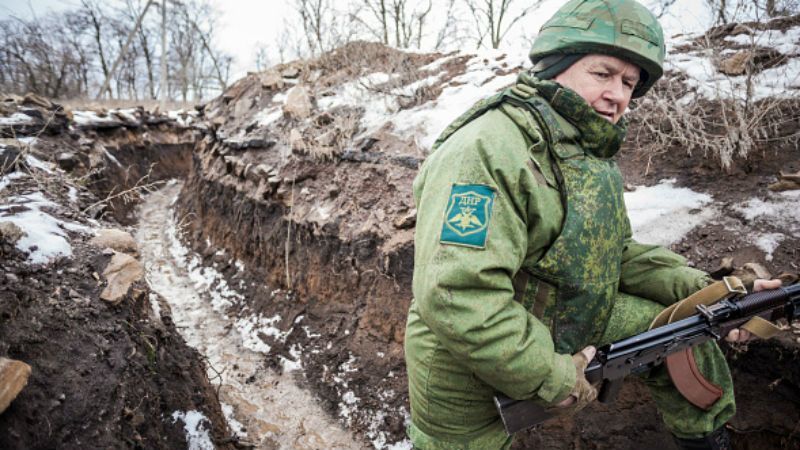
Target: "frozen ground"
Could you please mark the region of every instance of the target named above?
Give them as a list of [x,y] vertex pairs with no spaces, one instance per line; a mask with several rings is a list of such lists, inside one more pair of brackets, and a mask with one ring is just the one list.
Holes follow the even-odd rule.
[[[152,289],[160,294],[169,304],[173,320],[188,344],[196,348],[207,359],[210,379],[214,385],[220,385],[219,394],[230,423],[243,440],[263,449],[297,449],[301,450],[324,449],[361,449],[365,446],[340,425],[327,416],[310,393],[298,386],[291,371],[286,370],[280,376],[266,366],[264,354],[250,349],[233,320],[224,315],[225,300],[236,301],[235,290],[225,287],[218,289],[220,280],[214,280],[214,273],[195,266],[184,258],[192,256],[176,239],[171,206],[181,187],[179,183],[172,183],[160,191],[149,196],[142,206],[140,226],[136,236],[147,272],[147,279]],[[204,295],[215,289],[219,296],[214,303]],[[202,432],[195,432],[198,448],[202,448]],[[174,419],[183,419],[190,414],[177,412]],[[195,423],[185,419],[188,434]]]

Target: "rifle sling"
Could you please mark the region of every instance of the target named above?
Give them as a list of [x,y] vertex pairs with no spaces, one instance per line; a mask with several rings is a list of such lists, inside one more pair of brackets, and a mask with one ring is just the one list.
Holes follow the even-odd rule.
[[[723,394],[723,390],[706,379],[698,368],[691,347],[683,351],[675,353],[667,357],[665,362],[669,375],[678,391],[691,403],[699,408],[707,410],[713,406]],[[733,293],[747,293],[743,283],[737,277],[725,277],[722,281],[716,282],[663,310],[651,323],[650,329],[677,321],[694,314],[698,305],[711,305]],[[763,339],[767,339],[773,336],[779,329],[768,321],[760,317],[754,317],[741,327]]]
[[[692,348],[688,348],[668,356],[665,363],[672,382],[684,398],[696,407],[707,410],[716,403],[723,394],[723,389],[707,380],[697,367]],[[651,324],[650,329],[680,320],[694,313],[697,306],[701,304],[708,306],[722,299],[733,291],[740,291],[744,288],[740,280],[734,277],[730,277],[723,282],[716,282],[696,292],[687,298],[668,307],[657,316]]]

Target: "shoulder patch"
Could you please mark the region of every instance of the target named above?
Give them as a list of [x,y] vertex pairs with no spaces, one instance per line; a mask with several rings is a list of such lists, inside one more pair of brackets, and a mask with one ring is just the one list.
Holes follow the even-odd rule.
[[491,214],[495,195],[495,191],[490,186],[475,184],[453,184],[444,217],[440,241],[444,244],[460,245],[477,248],[485,248]]

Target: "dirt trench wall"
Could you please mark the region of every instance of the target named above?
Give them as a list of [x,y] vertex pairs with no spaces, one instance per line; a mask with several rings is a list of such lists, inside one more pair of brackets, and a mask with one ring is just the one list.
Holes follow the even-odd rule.
[[143,129],[116,128],[92,131],[84,134],[79,142],[86,164],[79,169],[87,178],[87,187],[100,199],[109,199],[102,213],[110,214],[115,220],[127,226],[135,222],[135,210],[140,196],[145,190],[124,195],[119,194],[141,186],[152,186],[146,190],[153,190],[157,188],[157,182],[174,178],[184,178],[191,168],[191,153],[200,137],[198,130],[161,124]]
[[116,306],[98,299],[102,287],[92,277],[92,272],[101,272],[111,257],[96,255],[97,249],[80,246],[73,259],[64,259],[49,267],[29,266],[17,252],[0,259],[5,276],[0,278],[0,355],[26,362],[33,368],[28,384],[0,418],[0,449],[146,448],[151,449],[186,448],[187,438],[183,422],[172,417],[175,412],[199,411],[207,418],[206,428],[220,448],[233,448],[225,440],[228,436],[227,425],[199,354],[185,345],[170,319],[168,309],[162,309],[161,317],[151,318],[150,292],[143,282],[136,286],[131,296]]
[[337,163],[308,160],[292,161],[282,165],[281,149],[277,147],[247,154],[231,155],[223,145],[206,139],[195,152],[193,168],[180,197],[178,210],[192,242],[204,243],[208,239],[215,248],[224,248],[232,258],[243,261],[262,277],[266,286],[290,288],[312,316],[324,317],[333,311],[347,311],[359,320],[356,338],[375,339],[391,347],[396,355],[402,343],[406,312],[410,303],[413,248],[410,217],[405,222],[391,223],[399,211],[406,215],[412,214],[410,183],[400,184],[398,180],[410,180],[415,170],[378,158],[373,162],[341,161]]

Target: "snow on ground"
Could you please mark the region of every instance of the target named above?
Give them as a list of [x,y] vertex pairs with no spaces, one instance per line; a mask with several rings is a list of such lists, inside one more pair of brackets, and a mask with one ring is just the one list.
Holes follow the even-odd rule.
[[[752,82],[753,91],[752,100],[759,100],[771,97],[797,97],[800,86],[800,26],[784,31],[776,30],[754,31],[753,35],[741,34],[724,38],[728,42],[751,47],[756,46],[773,48],[788,56],[786,64],[767,69],[754,75]],[[697,90],[697,95],[709,99],[736,99],[743,100],[747,94],[747,75],[729,76],[718,71],[713,61],[721,57],[731,57],[736,51],[728,50],[720,54],[719,49],[709,48],[682,53],[670,53],[665,60],[665,69],[681,71],[688,76],[686,83]],[[671,41],[670,47],[685,45],[701,37],[701,32],[681,36]]]
[[742,213],[747,220],[760,223],[766,225],[773,225],[781,227],[790,231],[796,235],[800,235],[800,190],[792,190],[783,192],[767,194],[766,200],[755,198],[749,200],[740,205],[736,205],[734,208]]
[[167,112],[167,116],[171,119],[175,120],[180,126],[187,127],[192,125],[196,120],[198,115],[198,111],[179,109],[181,110],[172,110]]
[[201,412],[192,410],[192,411],[183,412],[177,411],[173,412],[172,416],[173,424],[179,420],[183,422],[186,435],[187,447],[188,450],[213,450],[216,448],[213,443],[209,434],[210,422]]
[[8,117],[0,117],[0,126],[26,125],[29,125],[33,123],[33,119],[29,116],[25,114],[17,112]]
[[16,171],[11,173],[4,176],[0,177],[0,193],[9,186],[16,180],[28,177],[26,173],[20,171]]
[[760,249],[765,252],[766,256],[765,257],[766,261],[771,261],[773,258],[773,252],[779,247],[781,243],[786,237],[783,233],[767,233],[766,234],[754,236],[755,245]]
[[241,439],[247,438],[247,431],[245,426],[235,418],[233,406],[228,404],[221,401],[220,403],[222,411],[230,428],[234,435]]
[[[478,101],[514,83],[517,77],[515,73],[504,75],[496,75],[519,66],[528,67],[527,52],[504,53],[496,50],[486,50],[474,55],[468,62],[464,73],[454,78],[443,90],[438,98],[417,107],[401,111],[391,118],[397,133],[403,137],[413,137],[423,149],[429,150],[441,132],[454,120]],[[453,58],[463,57],[465,54],[456,54]]]
[[29,155],[25,155],[25,159],[26,163],[29,167],[38,169],[43,171],[49,174],[53,174],[52,170],[54,166],[52,163],[47,162],[43,162],[32,155],[28,154]]
[[[226,284],[219,283],[224,279],[215,268],[203,268],[191,262],[200,257],[184,247],[177,238],[180,227],[172,218],[173,205],[181,188],[181,184],[170,182],[160,191],[147,197],[140,212],[140,228],[136,235],[146,272],[147,283],[166,300],[176,326],[188,344],[196,349],[207,359],[209,380],[220,385],[219,390],[224,412],[234,430],[247,430],[247,440],[258,448],[293,449],[297,448],[358,449],[365,448],[350,433],[328,417],[311,393],[297,385],[291,372],[297,363],[286,358],[283,373],[278,374],[267,367],[264,354],[247,348],[243,341],[249,339],[261,341],[258,333],[263,332],[265,322],[277,324],[279,318],[257,317],[250,322],[254,325],[244,336],[236,326],[234,318],[227,317],[229,306],[219,299],[237,302],[240,294]],[[289,354],[299,362],[301,348],[295,346]],[[232,262],[232,266],[244,268],[244,264]],[[245,308],[238,317],[248,317]],[[153,307],[157,317],[162,309]]]
[[639,242],[655,244],[666,246],[679,241],[692,229],[710,220],[718,214],[717,208],[713,206],[711,196],[693,191],[687,188],[678,188],[674,186],[675,180],[664,180],[658,185],[647,187],[637,187],[635,191],[625,194],[625,202],[628,210],[634,237]]
[[[525,64],[527,57],[527,52],[508,53],[496,50],[486,50],[478,52],[461,52],[435,61],[420,70],[429,69],[436,74],[383,93],[381,85],[401,76],[380,72],[372,73],[338,87],[331,95],[320,96],[316,103],[321,110],[328,110],[340,106],[357,106],[365,109],[360,125],[365,135],[374,132],[390,121],[394,124],[395,132],[401,137],[415,139],[427,151],[444,128],[477,101],[513,83],[516,79],[516,74],[496,75]],[[400,109],[399,98],[413,96],[418,88],[438,85],[446,74],[438,69],[448,61],[466,56],[473,56],[467,63],[466,71],[449,82],[437,99],[409,109]]]
[[[711,196],[684,188],[674,187],[675,180],[663,180],[660,184],[649,187],[637,187],[635,191],[625,194],[625,200],[635,239],[640,242],[668,246],[679,241],[694,228],[710,222],[722,222],[726,209],[716,204]],[[732,206],[732,210],[744,217],[749,222],[748,229],[771,230],[777,228],[788,231],[792,235],[800,238],[800,189],[777,193],[767,192],[765,199],[755,198]],[[745,232],[748,236],[748,241],[752,242],[766,254],[765,259],[771,262],[773,253],[788,236],[779,232]]]
[[265,127],[270,125],[279,119],[283,116],[283,109],[279,106],[275,106],[266,108],[254,116],[254,120],[258,123],[259,126]]
[[111,115],[107,114],[102,117],[95,111],[82,111],[76,110],[72,111],[73,117],[72,122],[77,125],[81,126],[99,124],[116,124],[120,121]]
[[[45,210],[58,210],[60,205],[48,200],[40,191],[28,194],[9,197],[0,208],[0,221],[9,221],[18,226],[26,234],[15,244],[18,250],[30,253],[27,260],[30,264],[46,264],[58,258],[72,256],[72,248],[67,231],[89,234],[93,231],[86,226],[58,219]],[[0,183],[0,188],[5,187],[2,183],[12,177],[8,174]]]

